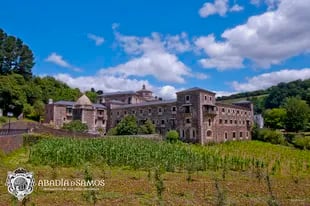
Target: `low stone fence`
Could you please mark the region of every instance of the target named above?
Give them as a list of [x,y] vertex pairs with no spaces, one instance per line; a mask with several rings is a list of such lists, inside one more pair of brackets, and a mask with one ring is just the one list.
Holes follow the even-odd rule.
[[12,135],[0,136],[0,151],[1,149],[4,153],[8,153],[13,151],[23,146],[23,138],[22,134],[18,135]]

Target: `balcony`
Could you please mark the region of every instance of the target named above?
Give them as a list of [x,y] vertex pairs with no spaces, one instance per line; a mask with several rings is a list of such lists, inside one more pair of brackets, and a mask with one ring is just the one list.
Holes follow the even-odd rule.
[[203,114],[206,116],[213,116],[217,115],[216,106],[210,105],[203,105]]

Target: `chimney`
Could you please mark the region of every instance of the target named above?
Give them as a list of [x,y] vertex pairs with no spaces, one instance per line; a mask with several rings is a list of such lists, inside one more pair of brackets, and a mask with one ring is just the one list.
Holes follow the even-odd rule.
[[53,99],[49,99],[48,102],[48,104],[53,104]]

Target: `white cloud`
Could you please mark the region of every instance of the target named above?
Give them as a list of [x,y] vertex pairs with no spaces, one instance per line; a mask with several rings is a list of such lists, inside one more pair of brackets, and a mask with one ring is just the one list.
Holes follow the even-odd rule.
[[99,36],[98,36],[94,34],[89,33],[87,36],[89,39],[94,41],[97,47],[98,46],[99,46],[103,44],[105,40],[104,39],[103,37]]
[[199,48],[204,50],[207,57],[200,61],[204,67],[209,68],[217,67],[220,69],[227,69],[244,67],[243,62],[246,58],[251,60],[260,67],[267,68],[274,64],[279,64],[290,57],[306,53],[310,51],[310,21],[307,20],[310,19],[310,4],[303,0],[282,0],[275,11],[268,11],[260,15],[250,17],[246,23],[224,31],[221,36],[223,40],[217,42],[212,34],[204,37],[200,37],[195,40],[195,45]]
[[228,10],[228,0],[215,0],[214,3],[210,3],[208,2],[204,3],[204,4],[201,9],[200,7],[199,13],[201,17],[207,17],[211,15],[218,14],[221,16],[225,16]]
[[251,0],[250,3],[254,5],[259,6],[263,3],[265,3],[267,6],[268,10],[271,10],[276,8],[280,2],[282,0]]
[[238,93],[236,92],[222,91],[212,91],[216,93],[216,97],[228,96]]
[[208,17],[208,16],[217,14],[223,17],[224,16],[225,16],[227,12],[238,12],[243,10],[243,7],[237,4],[234,4],[230,9],[229,7],[228,0],[215,0],[214,3],[207,2],[203,4],[199,11],[199,15],[204,18]]
[[54,52],[50,54],[45,60],[47,62],[53,63],[59,66],[70,69],[77,72],[81,72],[82,70],[79,68],[73,66],[66,61],[64,60],[62,56],[57,54],[57,53]]
[[161,81],[167,82],[184,83],[187,76],[190,77],[206,78],[206,75],[193,73],[191,69],[182,62],[175,53],[182,53],[191,50],[192,46],[189,41],[186,33],[182,33],[177,35],[168,35],[164,36],[158,33],[152,33],[151,36],[144,37],[132,36],[126,36],[114,30],[117,45],[133,58],[124,63],[112,67],[100,69],[100,73],[104,75],[118,75],[126,77],[134,76],[143,77],[150,75]]
[[241,6],[237,4],[236,4],[234,5],[230,8],[231,13],[232,12],[238,12],[243,10],[244,8]]
[[238,55],[235,55],[235,53],[231,47],[227,42],[217,42],[215,39],[214,35],[209,35],[204,37],[200,37],[195,40],[195,45],[199,48],[204,50],[204,52],[211,58],[206,58],[199,60],[199,61],[204,68],[216,68],[220,70],[231,69],[242,68],[243,66],[243,58]]
[[58,80],[64,82],[73,88],[78,88],[82,91],[90,90],[90,88],[94,88],[97,90],[101,90],[105,92],[126,91],[130,90],[135,91],[141,89],[143,84],[147,86],[146,87],[154,92],[154,96],[162,97],[164,99],[172,99],[176,98],[176,92],[183,89],[177,89],[170,85],[165,85],[161,87],[152,86],[148,81],[144,80],[128,79],[129,78],[120,77],[105,75],[98,74],[94,76],[87,76],[73,77],[68,74],[58,74],[54,76]]
[[288,82],[300,79],[302,80],[310,78],[310,68],[299,69],[301,70],[293,69],[286,69],[274,72],[269,73],[265,73],[260,75],[249,78],[248,77],[246,83],[242,83],[235,81],[230,84],[233,88],[233,89],[239,92],[246,91],[253,91],[261,89],[265,89],[277,84],[281,82]]

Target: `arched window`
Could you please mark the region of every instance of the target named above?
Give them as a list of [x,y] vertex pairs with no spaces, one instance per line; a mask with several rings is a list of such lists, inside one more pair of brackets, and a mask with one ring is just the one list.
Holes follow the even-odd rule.
[[212,132],[213,131],[209,130],[208,129],[207,134],[208,137],[212,136]]

